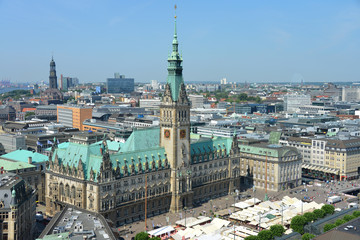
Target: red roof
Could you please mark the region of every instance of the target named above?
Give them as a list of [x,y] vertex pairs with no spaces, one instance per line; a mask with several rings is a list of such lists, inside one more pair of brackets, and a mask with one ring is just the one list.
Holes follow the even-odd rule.
[[36,110],[36,108],[25,108],[21,111],[24,112],[32,111],[30,112],[32,112]]

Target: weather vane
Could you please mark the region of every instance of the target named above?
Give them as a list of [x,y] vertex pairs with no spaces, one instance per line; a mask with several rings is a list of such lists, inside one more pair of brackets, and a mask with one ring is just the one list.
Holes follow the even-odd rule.
[[176,3],[174,7],[175,11],[175,20],[177,18],[176,13],[177,6]]

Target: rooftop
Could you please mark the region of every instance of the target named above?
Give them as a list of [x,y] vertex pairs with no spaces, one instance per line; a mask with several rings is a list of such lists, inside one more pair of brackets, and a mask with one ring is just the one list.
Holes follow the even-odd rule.
[[28,162],[29,157],[31,157],[33,163],[37,163],[44,162],[48,161],[48,156],[36,152],[20,149],[3,155],[0,157],[13,160],[25,163],[29,163]]
[[85,210],[81,210],[76,208],[65,207],[61,212],[57,213],[42,233],[38,239],[49,240],[62,238],[67,232],[69,237],[65,239],[77,240],[90,239],[105,240],[112,239],[116,239],[111,229],[105,219],[101,215],[97,215],[92,213]]

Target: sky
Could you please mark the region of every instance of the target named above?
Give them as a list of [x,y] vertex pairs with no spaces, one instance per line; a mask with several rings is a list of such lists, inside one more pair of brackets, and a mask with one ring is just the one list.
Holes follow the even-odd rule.
[[73,77],[78,77],[81,83],[94,82],[104,82],[116,72],[126,76],[135,78],[135,82],[166,81],[167,71],[167,57],[170,51],[174,30],[174,5],[177,4],[177,23],[179,47],[183,57],[183,74],[185,82],[206,81],[220,82],[223,77],[230,82],[274,82],[321,81],[326,82],[349,81],[360,81],[360,0],[256,0],[252,1],[230,0],[107,0],[0,0],[0,80],[9,80],[13,82],[33,82],[48,81],[50,60],[53,54],[56,64],[58,79],[61,75]]

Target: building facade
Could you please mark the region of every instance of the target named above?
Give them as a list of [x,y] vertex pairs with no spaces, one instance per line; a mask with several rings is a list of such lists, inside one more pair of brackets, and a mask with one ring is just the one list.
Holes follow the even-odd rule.
[[114,74],[114,78],[108,78],[107,81],[107,93],[111,94],[126,93],[130,93],[134,91],[134,79],[132,78],[125,78],[125,76],[124,75]]
[[32,188],[19,176],[13,173],[2,173],[0,176],[2,185],[0,187],[0,195],[3,196],[0,202],[0,219],[2,222],[2,239],[15,240],[25,240],[32,239],[33,237],[35,225],[35,217],[36,209],[35,194]]
[[[264,153],[243,156],[244,166],[240,165],[241,154],[236,135],[230,138],[215,137],[211,138],[202,138],[190,133],[190,105],[182,75],[182,59],[178,51],[178,43],[175,21],[175,32],[172,44],[172,52],[168,59],[168,77],[160,107],[160,126],[156,128],[135,129],[127,140],[119,145],[118,151],[110,151],[109,142],[105,140],[98,142],[90,142],[86,139],[79,137],[70,139],[68,145],[59,147],[54,144],[46,173],[46,213],[51,216],[68,204],[84,209],[98,213],[111,220],[118,226],[142,219],[146,216],[151,217],[168,211],[177,212],[198,203],[234,192],[235,188],[241,189],[241,179],[246,177],[245,170],[260,162],[266,161]],[[277,177],[283,174],[281,179],[269,180],[269,189],[276,191],[285,187],[297,186],[298,182],[296,171],[297,167],[298,156],[292,148],[280,147],[266,147],[268,152],[268,168],[276,170]],[[263,180],[258,179],[260,188]],[[269,178],[276,175],[269,172]],[[252,163],[248,162],[253,155]],[[262,160],[257,159],[260,154]],[[284,186],[286,180],[289,185]]]
[[284,111],[291,112],[297,112],[299,108],[300,107],[306,105],[311,105],[311,96],[309,95],[302,95],[290,94],[284,96]]
[[83,123],[86,119],[92,119],[92,108],[79,106],[75,105],[58,105],[57,108],[57,121],[67,127],[77,128],[78,129],[82,131],[84,130]]

